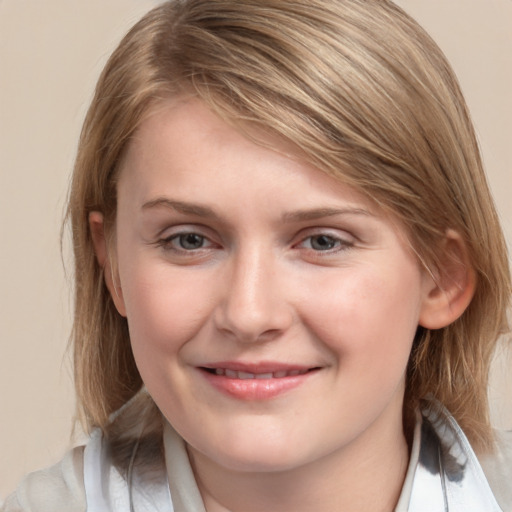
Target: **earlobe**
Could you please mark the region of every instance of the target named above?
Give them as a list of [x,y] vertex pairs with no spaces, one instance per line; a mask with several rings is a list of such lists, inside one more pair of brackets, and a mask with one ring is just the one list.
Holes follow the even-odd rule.
[[117,273],[117,268],[114,268],[112,260],[109,254],[108,245],[105,234],[104,218],[102,213],[97,211],[92,211],[89,215],[89,225],[95,253],[99,265],[103,270],[105,283],[109,291],[117,310],[122,316],[126,316],[126,311],[122,291]]
[[434,274],[427,277],[429,283],[425,295],[420,314],[419,325],[429,329],[439,329],[447,326],[459,318],[468,307],[474,295],[476,284],[476,274],[471,264],[465,244],[461,236],[453,230],[448,230],[443,244],[439,265]]

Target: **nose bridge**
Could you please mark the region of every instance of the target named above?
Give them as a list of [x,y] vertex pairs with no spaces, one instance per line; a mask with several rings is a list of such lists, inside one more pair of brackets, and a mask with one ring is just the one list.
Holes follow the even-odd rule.
[[279,286],[278,259],[271,249],[263,244],[253,244],[236,251],[231,260],[229,276],[227,280],[223,299],[220,304],[217,316],[218,327],[232,333],[241,341],[255,341],[263,338],[267,339],[269,335],[276,335],[287,327],[291,319],[290,311],[286,299],[286,295]]

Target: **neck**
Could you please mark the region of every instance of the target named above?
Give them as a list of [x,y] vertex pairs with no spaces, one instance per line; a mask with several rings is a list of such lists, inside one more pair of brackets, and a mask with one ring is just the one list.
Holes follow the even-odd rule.
[[189,447],[189,456],[207,512],[267,512],[274,509],[283,512],[341,512],[391,512],[397,503],[403,483],[408,463],[408,447],[400,423],[397,429],[386,429],[382,435],[375,437],[373,430],[380,430],[375,423],[353,443],[317,460],[289,470],[270,472],[243,472],[231,470],[216,463]]

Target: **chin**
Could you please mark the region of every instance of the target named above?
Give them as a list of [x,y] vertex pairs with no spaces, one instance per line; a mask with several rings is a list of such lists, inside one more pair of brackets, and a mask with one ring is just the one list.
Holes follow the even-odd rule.
[[301,465],[298,460],[279,457],[276,457],[275,454],[270,454],[266,458],[263,453],[258,453],[257,456],[244,456],[228,454],[220,460],[218,458],[218,463],[228,470],[240,473],[275,473],[290,470]]
[[301,465],[305,462],[297,451],[287,446],[285,442],[265,442],[260,439],[252,439],[252,442],[234,443],[229,445],[228,449],[223,450],[219,450],[215,448],[211,450],[201,450],[202,456],[206,457],[218,465],[230,471],[246,473],[262,473],[279,472],[289,470]]

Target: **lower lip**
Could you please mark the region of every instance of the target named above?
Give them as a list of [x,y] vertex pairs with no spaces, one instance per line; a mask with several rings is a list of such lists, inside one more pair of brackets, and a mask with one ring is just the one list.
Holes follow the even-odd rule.
[[240,400],[253,401],[259,401],[268,400],[278,396],[298,387],[304,383],[315,371],[310,371],[304,374],[294,376],[266,379],[242,379],[230,378],[223,375],[216,375],[204,370],[200,370],[208,382],[216,389],[229,396]]

